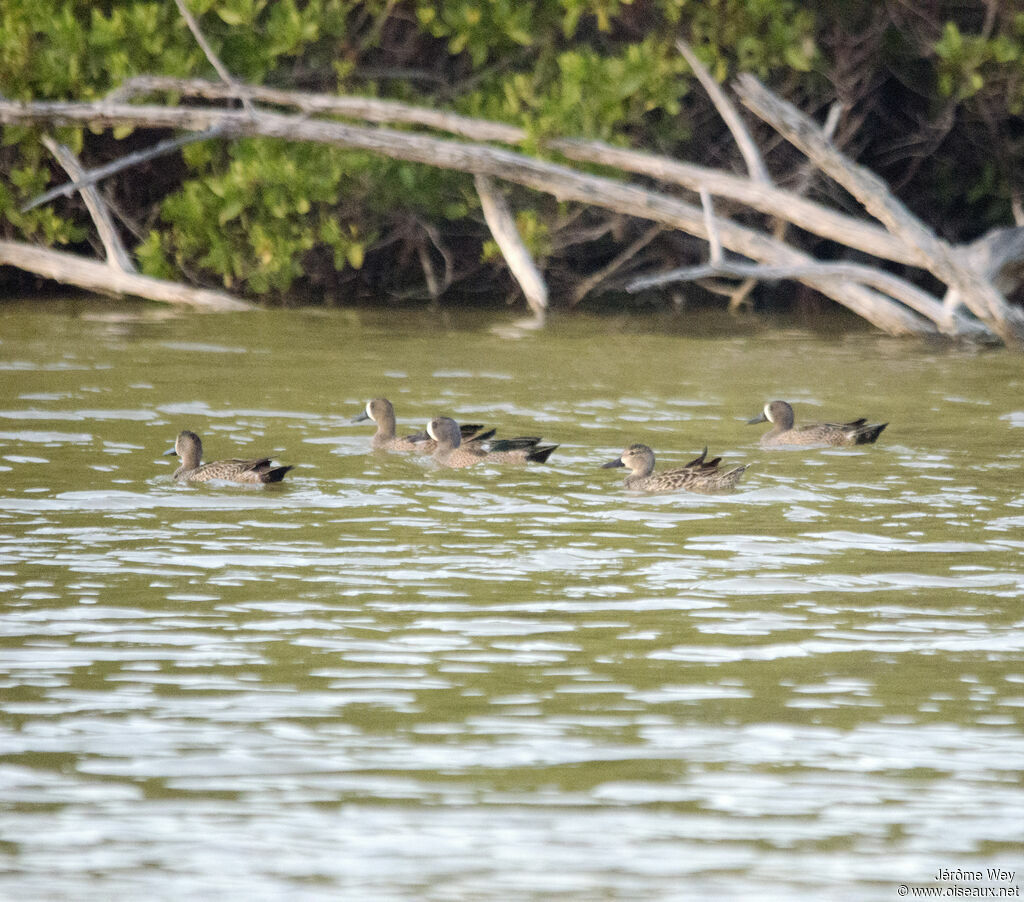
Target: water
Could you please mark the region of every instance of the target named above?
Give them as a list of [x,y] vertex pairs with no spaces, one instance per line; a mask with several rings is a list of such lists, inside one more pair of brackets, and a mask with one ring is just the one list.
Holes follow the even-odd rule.
[[[964,886],[1021,885],[1024,531],[1024,379],[1019,355],[958,353],[855,331],[830,335],[710,322],[667,321],[567,319],[540,333],[494,334],[495,317],[289,311],[227,316],[112,315],[107,305],[7,306],[0,322],[0,898],[29,899],[894,899],[899,885],[934,886],[937,870],[1018,870],[1016,878],[952,881]],[[440,412],[561,443],[547,467],[437,471],[403,456],[367,454],[370,428],[347,423],[372,396],[388,396],[410,432]],[[752,467],[730,495],[627,496],[620,471],[599,469],[633,440],[651,445],[664,465],[684,462],[702,449]],[[867,416],[892,423],[875,447],[766,453],[747,420],[773,397],[793,401],[799,419]],[[166,450],[181,427],[201,433],[208,457],[269,454],[297,466],[281,487],[176,486]]]

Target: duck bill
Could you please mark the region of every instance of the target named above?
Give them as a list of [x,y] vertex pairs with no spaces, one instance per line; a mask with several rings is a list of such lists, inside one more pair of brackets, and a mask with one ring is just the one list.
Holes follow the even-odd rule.
[[624,467],[625,465],[620,457],[613,460],[602,465],[601,468],[613,468]]
[[352,424],[363,422],[371,419],[369,415],[365,410],[358,415],[352,418],[349,422]]
[[160,456],[175,456],[177,453],[176,448],[172,447]]
[[763,410],[759,415],[746,421],[748,425],[753,424],[763,423],[769,421]]

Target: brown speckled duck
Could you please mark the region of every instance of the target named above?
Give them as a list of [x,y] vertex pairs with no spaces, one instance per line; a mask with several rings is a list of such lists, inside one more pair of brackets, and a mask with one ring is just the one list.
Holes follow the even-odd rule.
[[177,455],[181,460],[181,464],[172,476],[175,480],[183,482],[204,482],[218,480],[252,484],[280,482],[292,466],[275,466],[270,458],[244,460],[230,459],[201,464],[202,456],[202,442],[196,433],[185,430],[178,435],[173,448],[166,452],[164,456]]
[[460,468],[483,462],[492,463],[524,463],[529,462],[544,463],[558,445],[539,445],[540,439],[535,437],[527,437],[462,444],[460,426],[452,418],[442,416],[432,419],[427,427],[428,434],[437,444],[432,458],[443,467]]
[[[425,454],[432,454],[437,450],[437,444],[425,431],[401,437],[396,435],[396,420],[393,405],[387,398],[375,398],[368,402],[364,411],[352,419],[352,424],[371,420],[377,425],[377,429],[371,441],[371,447],[375,450],[384,450]],[[482,441],[493,436],[496,430],[482,431],[484,426],[467,424],[460,427],[462,442]]]
[[810,424],[799,427],[794,427],[794,415],[792,407],[785,401],[775,400],[766,404],[761,414],[747,421],[749,425],[769,421],[774,427],[760,438],[760,443],[763,447],[784,446],[836,446],[874,443],[889,423],[870,424],[863,418],[843,424],[825,423]]
[[706,460],[707,448],[696,458],[683,466],[654,473],[655,453],[646,445],[635,443],[626,448],[618,458],[602,465],[604,468],[625,467],[632,471],[625,479],[626,488],[637,491],[652,492],[665,492],[681,490],[700,493],[711,493],[733,489],[747,468],[746,464],[727,470],[718,469],[721,458]]

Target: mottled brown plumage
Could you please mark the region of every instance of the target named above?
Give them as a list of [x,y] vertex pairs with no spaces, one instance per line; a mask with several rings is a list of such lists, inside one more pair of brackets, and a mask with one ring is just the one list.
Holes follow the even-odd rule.
[[[396,435],[396,420],[393,406],[389,400],[384,398],[377,398],[369,401],[363,413],[356,416],[350,422],[355,423],[371,420],[377,425],[377,429],[371,441],[371,447],[375,450],[384,450],[425,454],[432,454],[437,448],[437,444],[425,431],[401,437]],[[475,424],[471,425],[461,425],[461,437],[464,442],[485,440],[492,437],[496,430],[483,431],[483,426]]]
[[456,422],[448,417],[436,417],[427,425],[427,432],[438,444],[432,458],[443,467],[460,468],[483,462],[492,463],[524,463],[529,462],[544,463],[557,445],[539,445],[540,438],[528,437],[462,444],[460,428]]
[[665,492],[682,490],[700,493],[710,493],[728,490],[734,487],[746,469],[747,465],[738,466],[728,470],[719,470],[720,457],[706,461],[707,448],[696,458],[683,466],[654,473],[655,453],[646,445],[635,443],[626,448],[618,458],[603,465],[603,468],[626,467],[631,470],[624,483],[628,489],[647,492]]
[[179,455],[181,464],[172,476],[175,480],[185,482],[202,482],[218,480],[254,484],[260,484],[280,482],[292,466],[275,466],[270,458],[244,460],[240,459],[228,459],[202,464],[202,442],[196,433],[184,429],[177,437],[174,448],[166,452],[164,456]]

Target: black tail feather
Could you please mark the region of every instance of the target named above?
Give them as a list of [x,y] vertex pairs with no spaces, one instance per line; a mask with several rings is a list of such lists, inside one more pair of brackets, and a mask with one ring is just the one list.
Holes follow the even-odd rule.
[[855,434],[855,444],[865,444],[874,443],[878,438],[881,433],[889,423],[883,423],[867,426],[859,426]]
[[527,460],[536,463],[545,463],[551,454],[559,445],[549,445],[547,446],[535,446],[527,455]]
[[531,449],[538,445],[541,440],[541,437],[515,437],[517,438],[495,440],[489,444],[488,450],[493,453],[527,449]]

